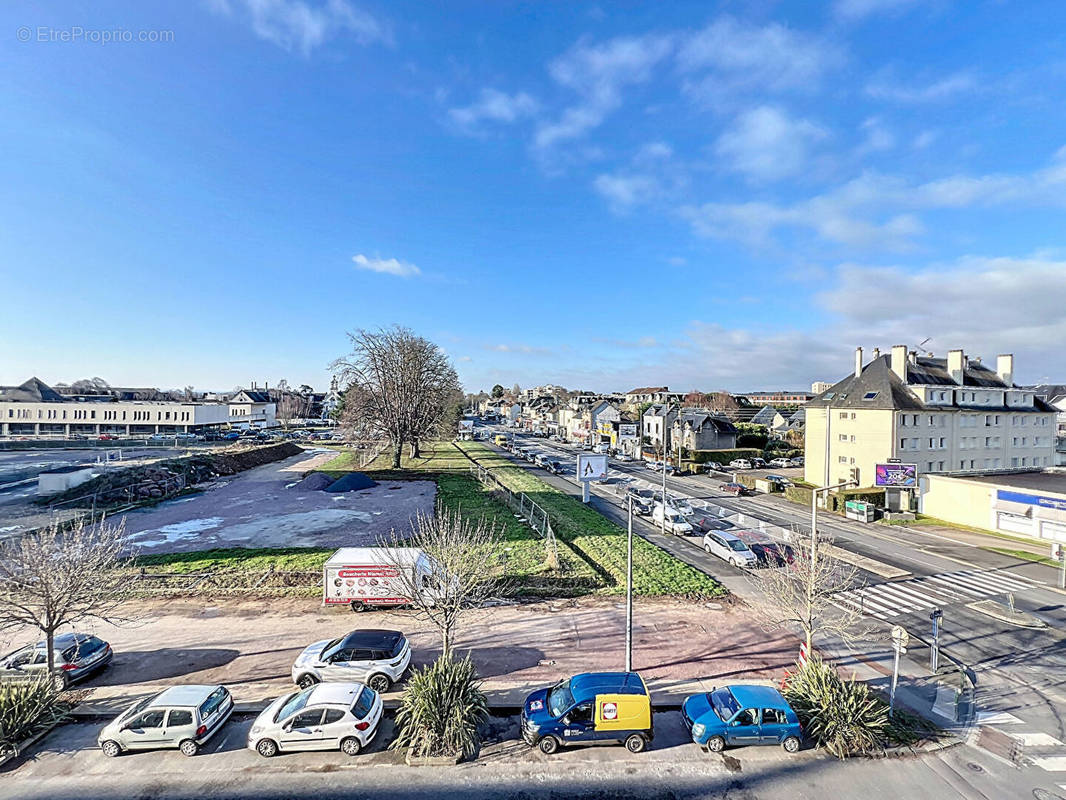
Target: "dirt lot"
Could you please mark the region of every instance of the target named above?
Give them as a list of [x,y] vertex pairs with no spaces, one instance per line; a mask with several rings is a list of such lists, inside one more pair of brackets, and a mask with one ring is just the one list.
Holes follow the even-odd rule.
[[213,483],[205,492],[121,515],[132,543],[142,553],[184,552],[223,547],[329,547],[369,545],[394,529],[404,530],[418,511],[433,512],[437,486],[431,481],[389,481],[359,492],[298,491],[295,486],[303,474],[336,455],[333,451],[312,452],[267,465]]

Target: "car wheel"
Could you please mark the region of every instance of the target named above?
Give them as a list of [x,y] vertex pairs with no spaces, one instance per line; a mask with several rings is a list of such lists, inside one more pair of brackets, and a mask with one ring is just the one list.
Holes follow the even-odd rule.
[[559,742],[556,737],[549,735],[541,739],[538,746],[542,753],[549,755],[556,753],[559,748]]
[[721,736],[712,736],[707,743],[708,752],[713,753],[722,752],[725,748],[725,739]]
[[190,757],[197,755],[199,751],[199,745],[195,740],[187,739],[180,743],[179,748],[183,755]]
[[120,745],[114,741],[109,740],[102,742],[100,746],[103,754],[111,758],[117,757],[122,751]]
[[350,604],[350,607],[353,612],[358,613],[365,611],[367,607],[365,603],[357,600],[353,600]]
[[647,740],[642,734],[631,734],[625,741],[625,746],[628,751],[632,753],[639,753],[644,751],[647,746]]
[[800,738],[793,736],[789,736],[781,743],[785,751],[791,753],[795,753],[799,751],[801,746]]
[[737,568],[739,565],[735,559],[730,558],[728,562],[730,566]]
[[711,554],[711,547],[708,545],[704,545],[704,549],[707,554]]
[[270,758],[276,755],[278,751],[278,746],[272,739],[262,739],[256,746],[257,752],[263,757]]
[[347,737],[340,742],[340,749],[345,755],[352,756],[356,756],[361,752],[362,744],[358,738],[354,737]]
[[70,681],[69,677],[65,673],[57,671],[53,679],[53,684],[56,691],[64,691],[69,687]]
[[304,674],[298,679],[297,684],[301,689],[307,689],[319,682],[317,678],[310,674]]
[[379,694],[387,693],[392,685],[391,679],[382,673],[378,673],[371,676],[366,684],[373,690]]

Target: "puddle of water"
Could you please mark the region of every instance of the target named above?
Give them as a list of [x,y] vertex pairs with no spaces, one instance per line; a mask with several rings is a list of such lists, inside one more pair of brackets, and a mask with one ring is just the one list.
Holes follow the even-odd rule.
[[212,517],[184,521],[164,526],[158,529],[145,531],[130,536],[133,540],[148,539],[157,540],[161,538],[166,542],[173,542],[181,539],[192,538],[202,531],[209,530],[219,527],[223,522],[222,517]]

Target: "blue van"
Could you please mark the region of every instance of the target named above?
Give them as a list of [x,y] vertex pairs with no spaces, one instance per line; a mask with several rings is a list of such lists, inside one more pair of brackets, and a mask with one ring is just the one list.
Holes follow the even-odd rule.
[[526,743],[549,755],[555,753],[562,745],[623,743],[630,752],[641,753],[653,738],[650,697],[643,681],[638,673],[582,673],[563,681],[548,689],[539,690],[526,697],[521,716],[521,732]]
[[802,741],[802,729],[798,717],[779,691],[771,687],[761,686],[736,685],[714,689],[710,692],[691,696],[685,699],[682,706],[682,714],[686,727],[690,730],[693,741],[711,752],[720,752],[728,745],[779,744],[789,753],[798,752]]

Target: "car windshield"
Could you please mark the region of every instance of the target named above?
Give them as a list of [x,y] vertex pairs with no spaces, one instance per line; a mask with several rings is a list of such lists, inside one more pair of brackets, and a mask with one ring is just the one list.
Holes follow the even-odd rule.
[[287,718],[303,709],[315,687],[313,686],[287,697],[286,701],[282,703],[277,713],[274,717],[274,722]]
[[340,637],[327,643],[320,653],[320,658],[324,659],[331,655],[333,649],[340,645],[344,637]]
[[739,704],[728,689],[720,689],[712,692],[709,696],[713,709],[718,717],[723,721],[727,721],[733,717],[740,709]]
[[734,539],[727,542],[732,550],[740,552],[748,550],[747,546],[742,540]]
[[151,697],[145,698],[130,707],[127,711],[123,713],[119,719],[122,720],[128,719],[148,706],[155,698],[155,695]]
[[548,694],[548,707],[550,714],[554,717],[558,717],[573,705],[573,696],[569,687],[569,680],[555,686]]

